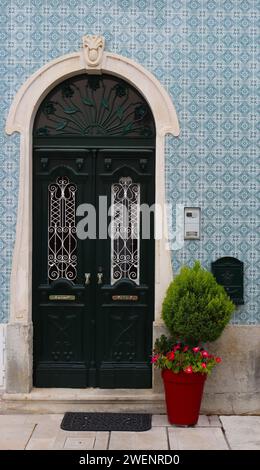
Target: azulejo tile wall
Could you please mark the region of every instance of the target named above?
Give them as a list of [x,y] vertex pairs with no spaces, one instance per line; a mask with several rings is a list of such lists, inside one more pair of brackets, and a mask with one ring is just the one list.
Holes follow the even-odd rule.
[[182,131],[178,139],[168,138],[166,144],[167,166],[167,189],[168,199],[173,205],[173,216],[175,203],[202,206],[202,237],[200,241],[186,241],[184,247],[172,253],[175,273],[185,263],[190,263],[199,258],[208,269],[212,260],[225,255],[236,256],[245,263],[245,305],[237,308],[233,323],[250,324],[260,323],[257,289],[260,274],[257,270],[259,244],[257,226],[259,212],[257,187],[257,73],[258,16],[257,1],[251,0],[0,0],[0,115],[1,123],[0,146],[0,212],[1,216],[0,261],[0,321],[7,322],[9,305],[9,283],[12,253],[15,236],[19,173],[19,135],[9,137],[4,134],[5,121],[12,99],[21,85],[31,74],[48,61],[63,54],[79,50],[82,34],[103,34],[106,39],[106,49],[131,58],[142,64],[162,82],[173,98],[179,118]]

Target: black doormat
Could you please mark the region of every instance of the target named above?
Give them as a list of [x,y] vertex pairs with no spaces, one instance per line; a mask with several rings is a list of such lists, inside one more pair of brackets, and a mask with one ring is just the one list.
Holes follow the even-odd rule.
[[149,414],[103,413],[66,412],[61,423],[61,429],[69,431],[135,431],[140,432],[149,430],[151,427],[151,415]]

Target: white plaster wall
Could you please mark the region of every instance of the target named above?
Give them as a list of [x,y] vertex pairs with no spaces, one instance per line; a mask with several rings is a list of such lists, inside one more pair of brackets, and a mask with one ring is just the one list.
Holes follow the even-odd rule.
[[0,324],[0,389],[4,389],[5,387],[5,347],[6,341],[5,343],[6,333],[6,325],[4,324]]

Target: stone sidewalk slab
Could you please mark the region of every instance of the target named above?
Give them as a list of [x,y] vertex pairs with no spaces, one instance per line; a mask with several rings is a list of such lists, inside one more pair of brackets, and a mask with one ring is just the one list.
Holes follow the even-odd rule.
[[223,433],[221,429],[216,427],[206,428],[207,427],[181,428],[173,427],[175,428],[168,428],[170,447],[171,450],[228,450],[228,446]]
[[260,450],[260,416],[220,416],[220,419],[224,428],[227,439],[230,445],[233,450]]
[[[194,427],[221,427],[221,423],[218,416],[212,415],[213,416],[200,415],[199,418],[197,425]],[[169,427],[173,426],[169,423],[166,415],[153,415],[152,420],[152,425],[153,427],[160,426],[165,426]]]
[[111,432],[111,436],[109,446],[109,450],[168,450],[167,432],[165,427],[156,427],[144,432]]
[[71,449],[100,450],[104,450],[108,449],[109,436],[110,432],[75,432],[59,430],[54,443],[53,449],[58,450],[67,449]]
[[[7,425],[12,425],[16,426],[17,425],[21,425],[25,423],[27,423],[27,419],[29,415],[25,415],[21,414],[20,415],[16,414],[1,414],[0,417],[0,428],[2,428],[2,429]],[[38,420],[39,419],[34,419],[29,423],[32,424],[37,424]]]
[[26,450],[53,450],[54,448],[55,441],[55,437],[53,438],[31,438],[28,443],[26,447]]
[[5,424],[3,427],[1,422],[0,427],[1,431],[0,436],[0,450],[21,450],[25,449],[28,442],[33,432],[35,426],[34,424],[18,423]]
[[82,437],[84,438],[76,437],[67,437],[65,440],[63,448],[66,449],[74,450],[79,449],[90,450],[94,448],[95,436],[89,436],[87,437]]

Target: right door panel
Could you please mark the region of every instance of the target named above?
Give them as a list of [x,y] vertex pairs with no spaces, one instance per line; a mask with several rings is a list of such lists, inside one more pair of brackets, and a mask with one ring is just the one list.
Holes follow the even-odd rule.
[[[151,388],[151,369],[150,360],[152,340],[152,329],[154,302],[154,248],[153,217],[149,215],[149,210],[143,219],[140,215],[140,206],[144,204],[151,206],[154,202],[154,155],[153,151],[124,150],[115,152],[103,150],[98,154],[97,175],[97,195],[107,196],[108,206],[112,204],[110,232],[112,238],[97,241],[97,255],[96,331],[97,335],[96,346],[96,353],[98,373],[98,386],[102,388]],[[150,227],[150,237],[142,240],[141,234],[144,224],[149,219]],[[148,234],[146,225],[146,237]]]

